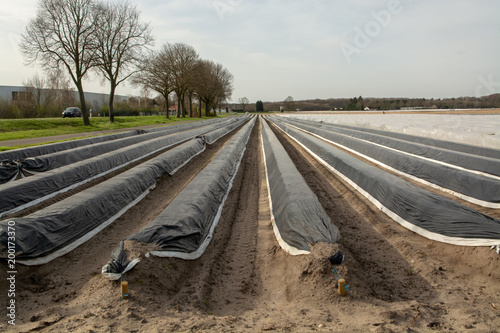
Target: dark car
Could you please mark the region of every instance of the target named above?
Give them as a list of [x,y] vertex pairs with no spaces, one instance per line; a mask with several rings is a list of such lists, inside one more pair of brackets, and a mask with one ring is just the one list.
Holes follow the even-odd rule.
[[77,107],[67,107],[62,113],[63,118],[68,117],[81,117],[82,115],[82,114],[81,110]]

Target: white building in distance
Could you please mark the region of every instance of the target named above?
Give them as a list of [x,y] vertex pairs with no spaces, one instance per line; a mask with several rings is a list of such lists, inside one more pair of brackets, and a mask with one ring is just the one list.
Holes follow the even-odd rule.
[[[85,92],[85,100],[87,105],[91,108],[95,110],[100,110],[101,106],[109,104],[109,94],[97,93],[89,92]],[[6,102],[10,102],[25,92],[25,87],[21,86],[0,86],[0,98]],[[114,95],[114,102],[123,102],[128,100],[130,98],[128,96],[118,95]],[[79,107],[79,98],[78,91],[74,90],[75,98],[77,105],[67,105],[66,107],[76,106]]]

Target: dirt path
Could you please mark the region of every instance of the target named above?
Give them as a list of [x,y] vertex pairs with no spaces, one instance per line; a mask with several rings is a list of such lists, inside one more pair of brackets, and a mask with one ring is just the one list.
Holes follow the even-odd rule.
[[[172,177],[164,177],[155,189],[139,204],[94,238],[67,255],[41,267],[18,267],[17,291],[18,315],[15,329],[4,322],[0,322],[0,331],[17,332],[184,332],[200,331],[221,332],[257,332],[262,331],[307,332],[395,332],[462,331],[474,328],[480,332],[494,332],[500,325],[500,258],[490,248],[458,247],[430,241],[403,228],[375,209],[278,131],[277,135],[306,181],[318,198],[332,221],[340,230],[342,239],[339,245],[317,244],[308,256],[290,256],[280,249],[272,231],[260,140],[257,124],[250,138],[241,167],[236,177],[211,243],[201,258],[190,261],[173,258],[144,258],[126,277],[130,286],[130,298],[122,301],[118,282],[112,282],[101,277],[100,269],[110,258],[110,253],[120,240],[138,230],[159,213],[229,139],[229,135],[193,160]],[[337,294],[333,272],[326,258],[339,248],[346,254],[346,262],[338,268],[351,290],[345,298]],[[4,296],[7,269],[5,263],[0,262],[0,290]]]

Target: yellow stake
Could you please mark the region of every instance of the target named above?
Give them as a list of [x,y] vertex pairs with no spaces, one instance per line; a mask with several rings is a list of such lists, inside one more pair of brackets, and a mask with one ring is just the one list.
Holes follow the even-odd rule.
[[127,297],[128,299],[128,282],[126,281],[121,281],[121,286],[122,298],[126,299]]
[[341,296],[345,296],[346,292],[346,290],[345,279],[339,279],[338,282],[338,291]]

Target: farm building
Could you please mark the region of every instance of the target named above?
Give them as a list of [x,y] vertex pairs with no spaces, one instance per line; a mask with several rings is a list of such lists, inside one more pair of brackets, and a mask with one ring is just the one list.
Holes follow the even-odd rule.
[[[22,86],[0,86],[0,99],[5,101],[10,102],[17,99],[22,97],[26,92],[26,87]],[[87,105],[95,110],[99,110],[103,105],[107,105],[109,100],[109,94],[103,93],[85,92],[85,98]],[[127,101],[129,97],[121,95],[115,95],[115,102],[120,102]],[[78,101],[79,99],[78,92],[75,90],[71,90],[75,96],[75,100]],[[48,89],[42,89],[45,90],[50,90]]]

